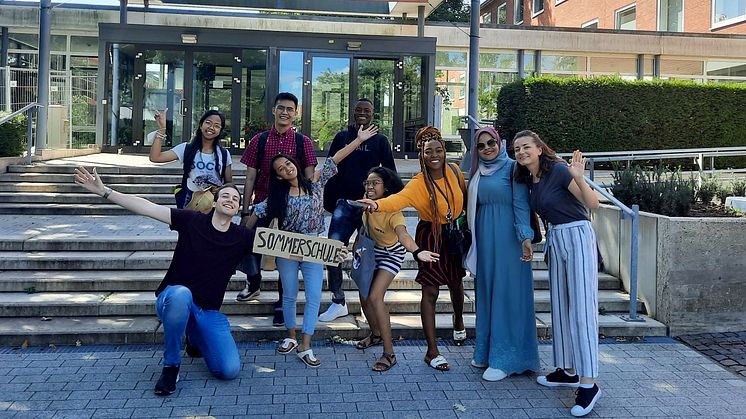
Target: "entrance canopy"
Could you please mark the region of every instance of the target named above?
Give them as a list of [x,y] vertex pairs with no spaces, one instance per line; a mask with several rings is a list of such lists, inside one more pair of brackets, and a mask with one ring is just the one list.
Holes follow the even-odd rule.
[[260,11],[285,12],[294,13],[366,16],[399,17],[406,14],[415,18],[418,14],[418,7],[424,6],[425,16],[429,15],[444,0],[415,0],[393,1],[371,0],[209,0],[136,0],[127,2],[131,4],[143,4],[148,7],[161,5],[172,6],[211,7],[239,8]]

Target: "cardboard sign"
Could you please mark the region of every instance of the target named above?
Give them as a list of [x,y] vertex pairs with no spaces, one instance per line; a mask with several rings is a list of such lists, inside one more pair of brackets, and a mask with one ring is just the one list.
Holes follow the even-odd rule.
[[253,250],[254,253],[279,257],[290,259],[300,259],[303,261],[320,263],[326,265],[335,266],[339,266],[337,259],[344,246],[341,241],[323,238],[269,228],[257,228],[254,241]]

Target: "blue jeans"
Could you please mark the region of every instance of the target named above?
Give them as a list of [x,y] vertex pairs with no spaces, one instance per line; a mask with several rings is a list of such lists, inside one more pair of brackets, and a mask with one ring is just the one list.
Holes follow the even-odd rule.
[[180,354],[183,335],[187,334],[190,343],[198,348],[202,354],[209,370],[215,377],[222,379],[234,379],[239,375],[241,367],[240,357],[234,340],[231,334],[229,321],[225,315],[216,310],[204,310],[194,302],[191,291],[186,287],[179,285],[172,285],[165,288],[159,295],[156,302],[156,311],[163,324],[164,334],[164,366],[179,366],[181,362]]
[[[339,199],[336,206],[330,222],[328,238],[340,241],[347,245],[352,234],[362,226],[362,209],[350,205],[343,199]],[[332,303],[345,304],[345,296],[342,287],[343,280],[341,267],[327,266],[328,282],[330,291],[332,292]]]
[[323,279],[323,264],[311,262],[303,262],[277,257],[276,262],[277,267],[284,290],[284,294],[282,298],[282,307],[286,329],[292,329],[296,328],[296,303],[299,286],[298,272],[302,272],[303,277],[306,302],[304,312],[302,333],[313,336],[318,317],[321,297],[321,291]]

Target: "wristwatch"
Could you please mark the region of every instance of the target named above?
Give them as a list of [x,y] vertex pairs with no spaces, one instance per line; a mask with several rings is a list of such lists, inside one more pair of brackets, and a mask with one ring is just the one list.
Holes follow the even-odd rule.
[[105,191],[103,195],[102,194],[102,198],[107,199],[113,191],[111,188],[107,187],[105,187]]

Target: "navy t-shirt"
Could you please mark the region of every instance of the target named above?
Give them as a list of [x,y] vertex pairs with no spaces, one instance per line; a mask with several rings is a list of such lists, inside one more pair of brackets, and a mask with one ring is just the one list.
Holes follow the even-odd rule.
[[227,285],[244,255],[250,254],[253,246],[254,231],[232,223],[225,233],[215,229],[212,224],[212,213],[205,215],[197,211],[178,209],[171,209],[171,229],[178,232],[178,240],[171,263],[165,277],[156,291],[156,296],[170,285],[182,285],[190,289],[195,303],[204,310],[219,310],[222,303]]
[[548,173],[544,174],[538,183],[529,183],[530,193],[530,206],[543,220],[551,224],[560,224],[589,219],[585,206],[569,191],[568,186],[573,179],[566,164],[558,162],[553,165]]

